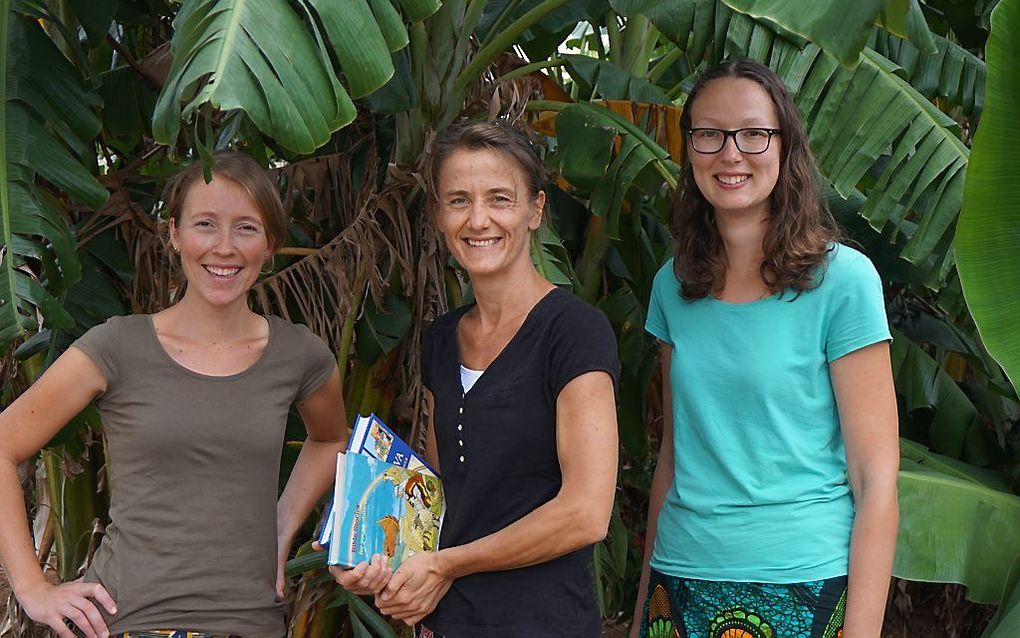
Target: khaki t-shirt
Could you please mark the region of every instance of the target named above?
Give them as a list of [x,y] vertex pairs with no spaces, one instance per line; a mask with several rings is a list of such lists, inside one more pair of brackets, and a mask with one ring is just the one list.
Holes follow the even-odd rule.
[[336,370],[336,361],[328,347],[307,329],[271,315],[268,345],[257,362],[239,374],[218,377],[196,373],[173,361],[159,342],[150,315],[115,317],[87,332],[73,344],[97,364],[107,381],[107,389],[96,401],[108,442],[111,503],[107,532],[84,578],[104,585],[118,605],[118,614],[106,618],[112,632],[175,628],[214,633],[238,634],[255,638],[284,636],[283,605],[275,599],[276,555],[276,508],[279,467],[289,407],[318,388]]

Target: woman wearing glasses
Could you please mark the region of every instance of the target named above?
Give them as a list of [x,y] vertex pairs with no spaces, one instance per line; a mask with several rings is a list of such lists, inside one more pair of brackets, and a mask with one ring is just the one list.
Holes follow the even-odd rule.
[[765,66],[747,59],[709,68],[692,89],[680,122],[686,134],[682,189],[671,214],[677,254],[655,277],[646,328],[660,340],[665,420],[661,446],[650,495],[646,557],[632,635],[732,637],[877,637],[880,632],[897,530],[896,475],[898,463],[897,422],[881,282],[868,258],[838,241],[838,231],[820,193],[804,126],[782,81]]

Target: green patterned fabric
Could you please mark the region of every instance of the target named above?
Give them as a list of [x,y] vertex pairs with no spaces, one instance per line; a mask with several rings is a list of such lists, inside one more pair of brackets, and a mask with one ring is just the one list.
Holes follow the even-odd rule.
[[652,569],[639,635],[643,638],[841,638],[846,601],[846,577],[789,584],[747,583],[690,579],[669,576]]

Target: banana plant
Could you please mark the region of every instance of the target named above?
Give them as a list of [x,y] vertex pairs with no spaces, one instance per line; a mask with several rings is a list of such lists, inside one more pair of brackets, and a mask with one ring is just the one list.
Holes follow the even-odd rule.
[[1016,148],[1020,141],[1015,124],[1020,111],[1020,82],[1015,71],[1015,62],[1020,54],[1020,4],[1015,0],[1003,0],[992,13],[992,29],[987,46],[988,84],[987,104],[974,143],[972,161],[964,194],[964,204],[954,248],[959,262],[960,277],[967,302],[985,344],[1006,371],[1015,387],[1020,387],[1020,333],[1016,328],[1016,318],[1020,305],[1020,242],[1015,234],[1020,221],[1020,168]]
[[[390,53],[407,45],[408,34],[393,5],[387,0],[356,0],[342,4],[325,0],[300,0],[301,15],[288,3],[271,0],[190,0],[182,5],[174,20],[175,33],[170,47],[174,62],[153,116],[153,133],[160,144],[175,144],[182,124],[197,115],[205,105],[225,111],[242,109],[261,132],[291,152],[309,154],[327,141],[332,133],[352,121],[357,113],[351,98],[364,96],[385,84],[394,73]],[[402,0],[405,11],[419,21],[439,8],[439,0]],[[345,76],[350,93],[341,84],[340,75]],[[332,63],[331,54],[339,60],[339,70]]]
[[58,297],[81,277],[81,269],[64,210],[70,200],[62,199],[56,189],[83,204],[99,207],[109,194],[85,165],[93,160],[91,143],[101,128],[96,111],[100,104],[97,94],[84,84],[79,73],[45,33],[37,20],[49,18],[24,5],[4,0],[0,3],[0,140],[0,268],[0,348],[39,329],[38,316],[54,327],[70,327],[73,322]]

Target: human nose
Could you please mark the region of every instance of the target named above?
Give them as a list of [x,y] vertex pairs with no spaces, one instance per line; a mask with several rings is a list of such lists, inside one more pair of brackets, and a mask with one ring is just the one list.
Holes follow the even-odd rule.
[[723,146],[719,152],[720,157],[725,161],[738,161],[742,158],[742,154],[738,148],[736,142],[736,135],[725,135]]
[[471,229],[485,229],[489,224],[489,212],[484,202],[480,201],[473,201],[469,211],[468,224]]
[[236,248],[233,236],[229,229],[222,229],[217,233],[215,243],[213,247],[214,253],[219,254],[229,255],[236,252]]

